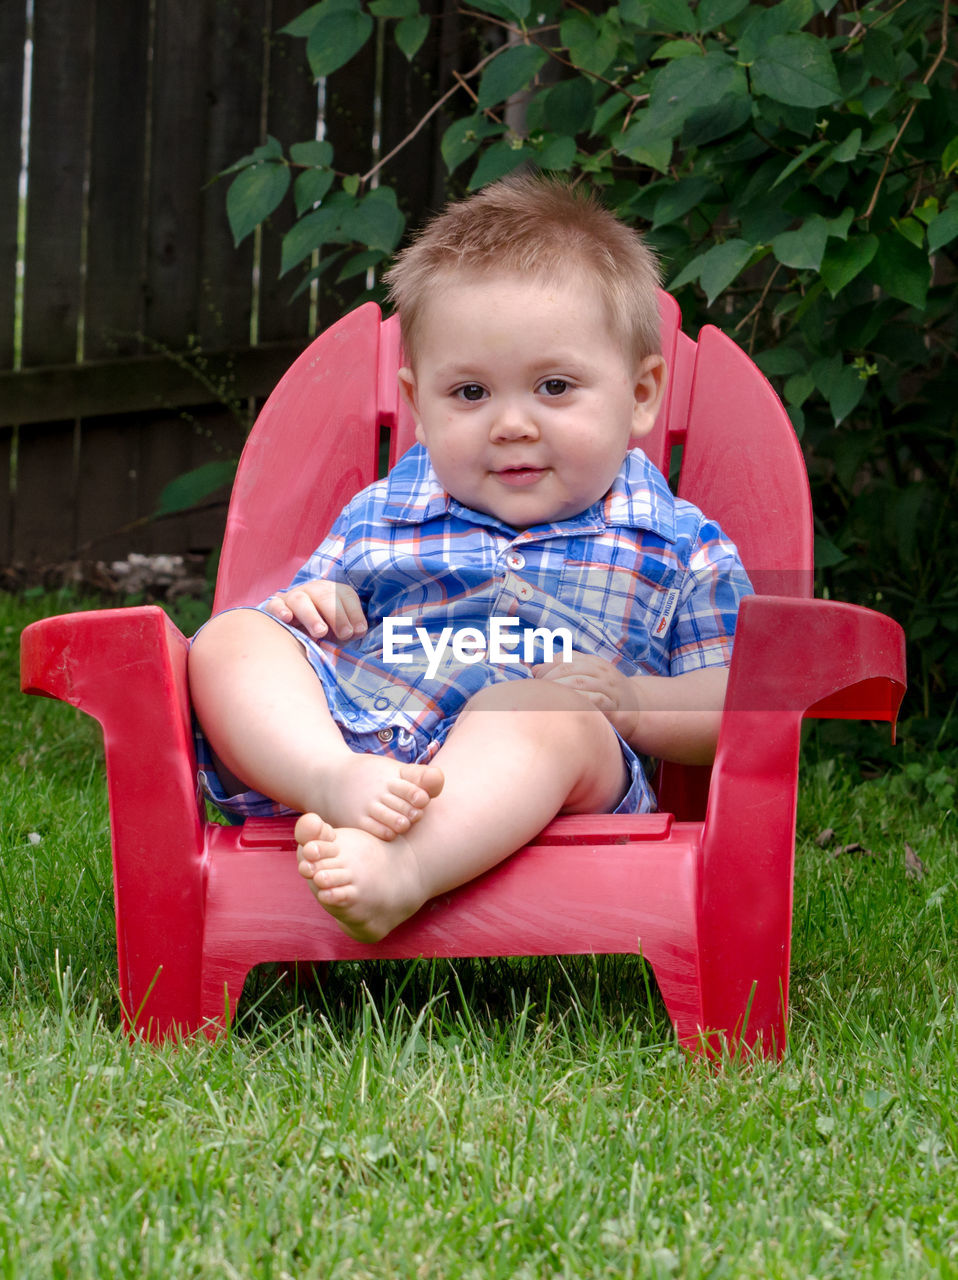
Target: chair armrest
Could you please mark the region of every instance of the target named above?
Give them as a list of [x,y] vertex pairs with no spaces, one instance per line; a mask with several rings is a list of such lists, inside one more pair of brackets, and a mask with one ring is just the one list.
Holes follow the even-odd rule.
[[755,595],[742,602],[737,625],[725,711],[799,712],[806,717],[879,719],[894,722],[905,690],[905,639],[901,626],[891,618],[870,609],[839,602]]
[[752,1043],[739,1011],[747,1007],[754,1026],[764,1027],[779,1052],[784,1044],[788,984],[798,770],[802,718],[817,716],[895,720],[905,686],[904,634],[892,619],[872,611],[837,602],[756,596],[742,602],[703,834],[702,871],[699,889],[700,960],[704,999],[718,1026],[734,1027],[734,1037]]
[[21,639],[21,686],[24,691],[61,699],[100,720],[104,734],[112,836],[120,991],[126,1024],[153,1035],[174,1028],[177,1017],[192,1017],[182,995],[198,989],[204,908],[204,835],[196,784],[187,677],[188,642],[159,607],[144,607],[84,612],[42,620],[26,628]]
[[[164,749],[170,746],[167,736],[179,747],[189,740],[189,701],[186,668],[188,642],[158,605],[129,608],[86,611],[43,619],[25,628],[21,638],[21,690],[62,700],[95,717],[103,726],[107,741],[133,733],[141,751],[155,742]],[[166,716],[170,716],[167,729],[161,727]]]

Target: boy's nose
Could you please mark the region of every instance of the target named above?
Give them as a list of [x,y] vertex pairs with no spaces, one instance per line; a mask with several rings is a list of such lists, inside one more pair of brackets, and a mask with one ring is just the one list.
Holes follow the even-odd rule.
[[493,440],[508,440],[534,437],[538,435],[538,429],[534,417],[522,406],[515,402],[509,401],[501,404],[492,424],[491,433]]

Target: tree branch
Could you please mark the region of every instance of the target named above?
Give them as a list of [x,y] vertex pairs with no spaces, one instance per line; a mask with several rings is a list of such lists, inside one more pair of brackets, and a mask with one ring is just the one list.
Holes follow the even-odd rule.
[[460,81],[471,79],[480,73],[489,63],[509,46],[503,45],[486,56],[469,71],[461,76],[457,74],[457,80],[429,109],[419,120],[413,128],[395,147],[360,178],[360,185],[363,186],[415,138],[425,125],[462,86]]
[[[866,212],[860,217],[867,222],[873,214],[881,188],[884,183],[893,156],[910,122],[918,104],[917,98],[912,103],[889,149]],[[949,0],[942,0],[941,42],[937,55],[922,79],[922,83],[927,86],[945,57],[948,41],[948,26]]]

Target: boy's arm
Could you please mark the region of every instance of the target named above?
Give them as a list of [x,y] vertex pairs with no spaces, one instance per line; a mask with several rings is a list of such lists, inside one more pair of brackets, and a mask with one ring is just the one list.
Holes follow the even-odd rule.
[[533,670],[538,678],[557,680],[579,690],[603,712],[623,738],[639,753],[684,764],[710,764],[714,758],[728,678],[728,668],[723,666],[707,667],[672,676],[639,675],[627,677],[605,659],[588,655],[576,655],[572,662],[544,664]]

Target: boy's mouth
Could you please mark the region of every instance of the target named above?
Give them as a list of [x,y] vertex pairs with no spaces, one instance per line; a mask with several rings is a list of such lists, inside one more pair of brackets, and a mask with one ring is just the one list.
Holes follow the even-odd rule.
[[516,466],[497,470],[495,474],[505,485],[520,487],[534,483],[545,474],[545,468],[540,468]]

